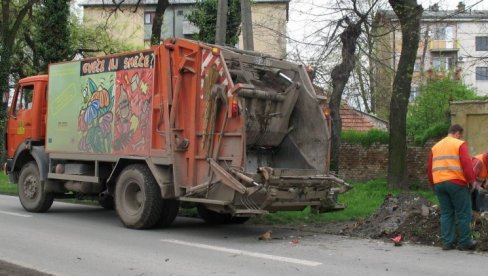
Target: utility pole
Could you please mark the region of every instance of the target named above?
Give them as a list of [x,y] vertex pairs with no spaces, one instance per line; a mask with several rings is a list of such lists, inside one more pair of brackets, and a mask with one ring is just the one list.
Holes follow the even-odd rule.
[[217,15],[216,29],[215,44],[220,45],[225,45],[226,41],[227,22],[228,6],[228,0],[218,0]]
[[243,44],[244,50],[249,50],[254,51],[253,36],[252,24],[251,5],[250,0],[241,0],[241,16],[242,26]]

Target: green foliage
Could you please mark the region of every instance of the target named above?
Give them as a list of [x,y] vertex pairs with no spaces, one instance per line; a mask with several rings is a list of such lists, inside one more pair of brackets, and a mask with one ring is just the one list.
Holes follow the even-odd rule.
[[39,70],[43,71],[47,71],[47,67],[49,63],[62,61],[68,59],[72,52],[70,40],[69,20],[70,14],[70,2],[65,0],[44,0],[36,13],[35,20],[37,30],[34,35],[36,47],[38,48],[39,54],[41,61]]
[[443,137],[447,135],[450,124],[445,122],[439,122],[426,129],[422,132],[415,135],[414,136],[414,140],[415,144],[419,145],[423,145],[424,144],[430,139],[437,139]]
[[450,124],[449,101],[477,99],[475,92],[459,82],[445,78],[446,79],[430,81],[425,85],[421,87],[421,93],[409,108],[407,115],[407,135],[417,141],[425,141],[430,138],[434,138],[442,133],[445,135]]
[[7,176],[2,172],[0,172],[0,194],[15,195],[17,194],[17,185],[10,183]]
[[72,40],[73,54],[82,49],[87,49],[91,51],[105,54],[109,54],[123,52],[128,51],[137,50],[138,48],[123,41],[117,40],[111,37],[111,36],[103,25],[88,26],[78,23],[76,18],[73,18],[70,23],[70,29]]
[[[188,20],[198,27],[200,31],[194,38],[208,43],[215,43],[215,37],[217,17],[217,12],[218,0],[201,0],[196,2],[194,11],[189,15],[187,16]],[[226,44],[233,45],[238,43],[239,27],[241,22],[240,1],[238,0],[229,0],[228,3],[227,25],[226,40]]]
[[360,144],[364,146],[370,146],[375,143],[384,144],[388,144],[389,134],[387,131],[375,129],[372,129],[367,132],[352,131],[348,130],[346,131],[342,131],[341,136],[341,140],[344,142],[352,143],[356,144]]

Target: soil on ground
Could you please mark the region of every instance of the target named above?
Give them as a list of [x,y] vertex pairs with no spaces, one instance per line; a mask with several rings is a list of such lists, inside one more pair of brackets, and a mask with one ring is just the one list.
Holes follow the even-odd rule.
[[[353,222],[339,222],[310,225],[305,225],[301,226],[302,230],[333,234],[352,236],[365,238],[384,239],[394,243],[392,239],[401,237],[401,243],[410,243],[437,246],[441,246],[440,233],[440,210],[438,206],[431,203],[430,201],[415,194],[406,192],[396,196],[389,195],[385,197],[384,201],[380,208],[372,215],[368,218]],[[472,229],[473,237],[479,242],[476,250],[483,251],[488,251],[488,212],[480,213],[474,212],[473,217]]]

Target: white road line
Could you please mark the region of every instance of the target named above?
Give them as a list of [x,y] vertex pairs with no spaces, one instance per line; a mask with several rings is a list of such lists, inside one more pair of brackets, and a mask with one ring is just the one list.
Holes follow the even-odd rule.
[[0,213],[1,213],[9,215],[23,217],[28,218],[32,217],[32,215],[28,215],[17,213],[4,211],[0,211]]
[[259,258],[269,259],[272,260],[297,264],[308,266],[318,266],[323,263],[318,262],[292,258],[266,254],[248,251],[239,250],[235,249],[228,248],[196,243],[187,242],[178,240],[166,239],[162,239],[161,242],[165,242],[170,243],[177,244],[194,247],[205,249],[207,249],[224,252],[234,254]]

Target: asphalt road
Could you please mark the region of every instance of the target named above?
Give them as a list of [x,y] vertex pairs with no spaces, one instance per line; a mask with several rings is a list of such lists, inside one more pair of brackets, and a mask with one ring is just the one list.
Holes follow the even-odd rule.
[[[16,197],[0,195],[0,260],[48,274],[57,275],[283,275],[301,274],[307,275],[487,275],[488,254],[463,252],[455,250],[446,252],[437,247],[406,245],[395,247],[391,244],[375,240],[358,239],[329,235],[318,235],[290,230],[251,225],[206,226],[201,220],[178,217],[172,227],[166,229],[144,230],[131,230],[123,227],[113,211],[107,211],[102,208],[56,202],[48,213],[40,214],[27,213],[22,208]],[[261,241],[256,238],[271,228],[273,240]],[[22,275],[26,274],[20,270],[3,275]],[[6,263],[0,262],[0,276],[3,268],[6,272]]]

